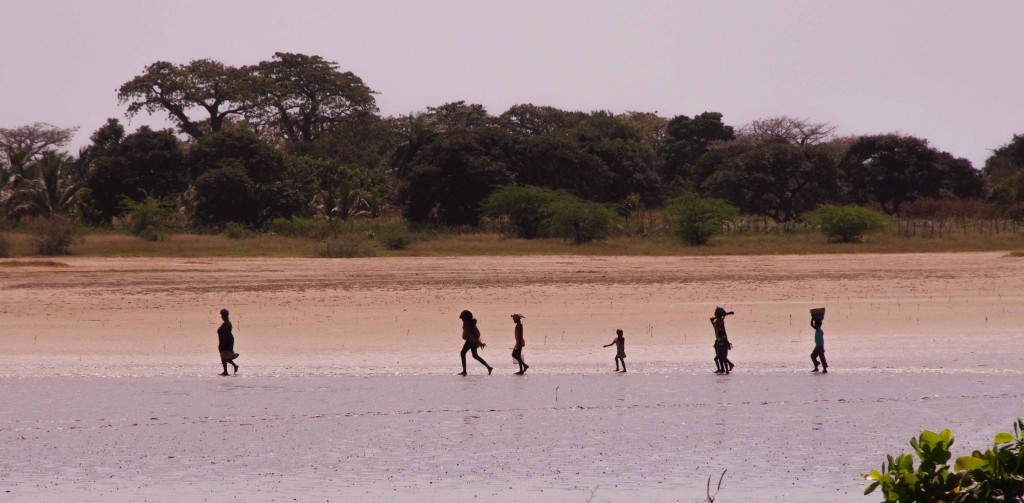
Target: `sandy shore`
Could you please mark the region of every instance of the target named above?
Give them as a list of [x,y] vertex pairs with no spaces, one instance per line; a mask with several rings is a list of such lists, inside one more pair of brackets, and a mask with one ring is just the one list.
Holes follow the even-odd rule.
[[[866,501],[858,475],[879,464],[885,452],[899,451],[920,428],[954,428],[957,452],[981,447],[1023,413],[1020,320],[1024,311],[1024,260],[996,254],[927,254],[677,258],[593,258],[571,257],[313,260],[60,259],[67,267],[0,266],[0,501],[109,501],[239,499],[302,501],[465,501],[477,496],[495,501],[585,501],[597,485],[594,501],[626,501],[640,492],[649,501],[692,501],[702,495],[706,476],[728,468],[722,498],[729,501]],[[499,369],[490,378],[471,360],[470,378],[458,378],[459,310],[469,308],[476,314],[489,347],[481,354]],[[727,378],[713,375],[709,316],[717,304],[738,313],[727,320],[737,372]],[[215,349],[219,307],[232,309],[242,370],[237,377],[219,378]],[[826,345],[833,372],[827,376],[807,375],[813,340],[806,310],[827,306]],[[512,311],[526,313],[528,377],[511,377]],[[626,330],[629,375],[613,374],[611,341],[615,327]]]

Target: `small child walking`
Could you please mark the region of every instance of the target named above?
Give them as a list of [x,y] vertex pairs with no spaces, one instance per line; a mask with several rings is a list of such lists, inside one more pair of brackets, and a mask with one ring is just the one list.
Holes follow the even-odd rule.
[[515,324],[515,346],[512,352],[512,356],[519,366],[519,371],[514,374],[516,375],[524,375],[529,366],[524,361],[522,357],[522,350],[525,346],[522,321],[526,317],[521,314],[518,313],[510,315]]
[[617,345],[617,352],[615,357],[616,371],[619,371],[619,365],[621,361],[621,372],[626,372],[626,365],[624,359],[626,356],[624,349],[624,344],[625,342],[622,328],[616,330],[617,337],[612,342],[607,345],[602,346],[605,347],[609,347],[613,345]]

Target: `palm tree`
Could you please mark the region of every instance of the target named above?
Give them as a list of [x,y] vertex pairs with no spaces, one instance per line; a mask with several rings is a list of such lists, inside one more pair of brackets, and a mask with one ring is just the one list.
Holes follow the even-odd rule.
[[8,200],[9,213],[15,217],[24,215],[49,217],[68,213],[75,201],[75,197],[84,185],[83,181],[75,181],[73,160],[66,154],[50,150],[42,153],[39,158],[28,165],[24,171],[23,177],[12,189]]

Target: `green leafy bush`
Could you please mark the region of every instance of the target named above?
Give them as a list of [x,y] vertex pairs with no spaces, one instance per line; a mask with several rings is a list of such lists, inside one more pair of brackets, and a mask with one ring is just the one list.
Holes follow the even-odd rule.
[[489,195],[483,202],[484,215],[494,218],[507,218],[509,224],[517,236],[521,238],[530,239],[541,237],[544,222],[547,216],[547,209],[553,202],[574,197],[564,191],[558,191],[543,187],[507,185],[500,187]]
[[580,244],[596,240],[607,238],[614,224],[620,220],[616,212],[604,205],[589,201],[585,201],[571,196],[567,196],[551,203],[546,208],[546,217],[544,221],[544,228],[549,235],[562,237],[576,244]]
[[390,231],[380,236],[380,240],[388,250],[402,250],[407,249],[412,242],[412,236],[406,232],[396,231]]
[[665,214],[669,222],[674,235],[684,243],[696,246],[707,244],[713,236],[722,233],[722,224],[737,217],[739,213],[738,209],[722,199],[706,199],[691,193],[687,193],[669,202],[665,210]]
[[319,251],[320,256],[328,258],[347,258],[370,257],[375,256],[376,253],[371,242],[364,238],[354,235],[344,235],[339,237],[330,239],[324,242]]
[[37,254],[45,256],[70,255],[70,247],[73,243],[77,232],[76,224],[68,218],[55,216],[38,222],[34,226],[35,236],[33,240]]
[[843,243],[858,242],[867,234],[884,230],[891,220],[885,214],[860,207],[851,206],[843,207],[831,205],[825,205],[805,215],[805,218],[814,225],[818,226],[830,241]]
[[230,239],[246,239],[253,236],[253,231],[244,225],[234,222],[230,222],[225,225],[223,233],[224,236]]
[[124,223],[128,232],[143,239],[151,241],[163,241],[169,238],[175,220],[177,216],[174,201],[167,199],[160,199],[147,195],[143,200],[137,201],[127,198],[122,198],[122,207],[126,216]]
[[322,238],[327,236],[330,232],[332,222],[318,219],[297,217],[293,218],[279,218],[270,219],[263,227],[264,232],[285,236],[315,238]]
[[888,454],[880,471],[872,470],[864,477],[871,482],[864,492],[869,494],[880,488],[884,502],[907,503],[977,503],[995,501],[1024,501],[1024,442],[1021,438],[1024,422],[1019,418],[1015,423],[1013,434],[1004,432],[995,435],[993,447],[983,452],[975,451],[969,456],[957,457],[952,472],[948,463],[951,457],[950,447],[954,440],[951,432],[947,429],[939,433],[924,430],[917,439],[911,439],[910,443],[921,462],[915,467],[913,454],[901,454],[895,458]]

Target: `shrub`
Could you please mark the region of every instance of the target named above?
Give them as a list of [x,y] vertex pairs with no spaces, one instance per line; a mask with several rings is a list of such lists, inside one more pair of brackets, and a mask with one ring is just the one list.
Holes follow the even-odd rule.
[[370,257],[377,255],[371,244],[367,239],[354,235],[344,235],[324,242],[319,251],[320,256],[328,258],[347,258]]
[[388,250],[403,250],[408,248],[412,241],[412,236],[406,232],[396,231],[391,231],[381,235],[380,237],[381,241]]
[[558,191],[543,187],[507,185],[499,188],[490,194],[483,202],[484,215],[494,218],[507,218],[510,225],[517,236],[521,238],[530,239],[540,237],[546,215],[546,208],[554,202],[572,196],[564,191]]
[[245,225],[234,222],[230,222],[225,225],[225,228],[222,234],[229,239],[245,239],[253,236],[253,232],[247,227]]
[[311,218],[279,218],[272,219],[265,224],[263,228],[264,232],[285,236],[302,237],[320,237],[325,235],[327,226],[325,222],[316,220]]
[[12,241],[6,233],[0,232],[0,258],[6,258],[11,256],[13,245]]
[[122,207],[126,216],[124,223],[129,233],[150,241],[163,241],[169,238],[176,216],[175,206],[174,202],[168,199],[159,199],[148,195],[142,200],[137,202],[128,198],[122,198]]
[[232,161],[221,162],[221,167],[207,171],[196,180],[194,188],[195,203],[193,216],[197,224],[219,226],[229,222],[252,223],[261,210],[258,206],[255,186],[239,163]]
[[1013,433],[1004,432],[994,435],[993,446],[984,452],[975,451],[969,456],[957,457],[952,472],[948,463],[951,457],[950,447],[954,440],[951,432],[947,429],[939,433],[924,430],[918,438],[909,441],[921,463],[914,467],[914,455],[901,453],[897,458],[887,454],[880,471],[872,470],[864,476],[870,483],[864,494],[880,489],[885,502],[907,503],[930,502],[977,503],[995,501],[1021,501],[1024,497],[1024,441],[1021,437],[1024,421],[1018,419],[1014,424]]
[[75,225],[69,218],[55,216],[37,223],[34,228],[35,234],[34,243],[36,251],[39,255],[50,256],[66,255],[70,254],[70,246],[74,242],[76,231]]
[[704,199],[695,194],[689,193],[670,201],[666,208],[665,213],[674,235],[684,243],[696,246],[707,244],[712,237],[722,232],[722,224],[737,217],[739,213],[738,209],[722,199]]
[[843,243],[858,242],[867,234],[884,230],[890,221],[888,216],[879,212],[856,206],[841,207],[830,205],[824,205],[806,215],[805,218],[813,224],[819,226],[821,230],[830,241]]
[[544,209],[547,215],[544,222],[544,228],[551,235],[565,238],[579,244],[606,238],[612,227],[618,220],[617,214],[612,210],[601,204],[589,201],[585,201],[571,196],[567,196],[551,203]]

